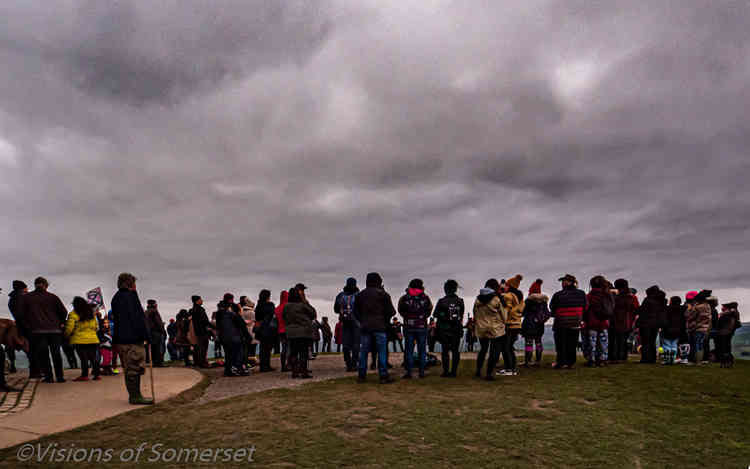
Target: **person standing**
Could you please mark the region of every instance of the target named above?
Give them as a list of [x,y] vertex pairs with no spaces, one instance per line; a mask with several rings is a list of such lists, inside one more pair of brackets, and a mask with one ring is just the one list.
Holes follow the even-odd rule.
[[175,341],[175,345],[180,351],[181,356],[184,361],[186,367],[192,366],[190,359],[191,353],[193,353],[193,344],[190,339],[190,332],[192,321],[189,311],[186,309],[181,309],[176,316],[177,332]]
[[169,323],[166,328],[167,336],[168,334],[167,350],[169,354],[170,361],[179,361],[181,358],[180,353],[180,349],[176,346],[176,341],[178,333],[178,329],[176,321],[174,318],[170,318]]
[[[542,279],[537,279],[531,286],[524,306],[521,333],[525,340],[524,354],[525,362],[523,366],[540,366],[542,361],[543,351],[543,337],[545,330],[545,324],[550,316],[548,305],[549,298],[541,293]],[[536,352],[535,361],[532,360],[534,350]]]
[[576,349],[583,313],[587,306],[586,293],[577,288],[577,279],[572,274],[566,274],[560,279],[563,289],[554,294],[550,303],[550,311],[554,318],[553,327],[554,337],[557,357],[554,369],[572,368],[576,361]]
[[341,340],[343,348],[343,355],[347,372],[352,372],[357,370],[357,366],[360,354],[360,342],[361,338],[360,329],[360,324],[354,313],[355,298],[359,290],[355,278],[348,278],[345,286],[342,291],[337,296],[334,302],[334,313],[338,315],[339,321],[342,325],[342,336]]
[[117,283],[118,290],[112,299],[111,304],[114,320],[117,325],[113,337],[113,344],[117,348],[124,368],[126,388],[129,395],[129,403],[135,405],[153,405],[153,400],[142,396],[140,389],[141,376],[145,373],[145,351],[144,342],[149,343],[151,338],[147,325],[144,311],[136,290],[136,279],[131,273],[120,273]]
[[275,307],[274,303],[270,301],[271,293],[269,290],[265,289],[259,293],[258,301],[255,308],[255,322],[259,325],[257,337],[260,342],[260,372],[266,372],[275,371],[270,364],[272,350],[278,333],[278,326],[275,314]]
[[[713,293],[709,290],[703,290],[696,294],[687,296],[689,303],[686,313],[687,328],[690,339],[690,351],[689,364],[696,364],[699,359],[703,354],[705,340],[711,325],[711,308],[708,302],[708,298]],[[703,364],[709,363],[704,360]]]
[[438,301],[435,307],[434,316],[437,320],[437,337],[441,344],[441,354],[443,370],[441,377],[456,377],[460,359],[460,352],[459,347],[463,329],[463,320],[465,309],[464,301],[456,293],[458,289],[458,282],[451,279],[445,282],[444,287],[445,296]]
[[288,348],[288,339],[286,333],[286,324],[283,317],[283,310],[288,302],[289,292],[286,290],[282,290],[280,294],[280,302],[275,310],[275,314],[278,324],[278,333],[280,344],[280,353],[281,371],[286,372],[290,371],[287,360],[289,355]]
[[434,353],[435,346],[437,341],[436,332],[436,323],[434,318],[430,318],[428,323],[426,327],[427,327],[427,347],[430,353]]
[[199,295],[192,296],[193,306],[190,312],[191,324],[195,342],[194,365],[201,368],[210,368],[207,358],[208,348],[211,334],[212,336],[211,324],[203,305],[203,300]]
[[19,307],[20,315],[24,323],[24,329],[31,332],[32,345],[36,358],[36,362],[44,376],[44,382],[53,383],[53,371],[50,362],[50,353],[54,367],[54,375],[59,383],[65,382],[62,362],[61,349],[63,337],[62,332],[62,327],[66,320],[67,312],[65,307],[59,297],[47,291],[49,283],[44,277],[37,277],[34,282],[35,290],[20,297]]
[[[398,313],[403,317],[405,328],[405,338],[404,359],[406,366],[406,372],[402,378],[407,379],[412,378],[414,355],[414,346],[416,341],[419,360],[419,377],[424,379],[427,355],[426,344],[428,329],[427,320],[432,311],[432,304],[430,299],[425,293],[424,286],[421,279],[412,279],[409,284],[405,294],[398,301]],[[434,319],[430,322],[435,324]]]
[[591,367],[595,366],[600,367],[606,365],[608,358],[608,332],[610,319],[614,314],[614,299],[609,290],[609,283],[602,275],[597,275],[590,280],[590,291],[587,297],[587,307],[584,312],[583,319],[583,328],[587,334],[583,337],[589,344],[589,355],[585,366]]
[[610,321],[609,336],[609,360],[611,364],[617,364],[621,362],[627,362],[628,356],[628,337],[633,327],[636,311],[639,305],[635,295],[631,293],[628,281],[625,279],[618,279],[614,281],[614,286],[617,292],[614,298],[614,307],[613,316]]
[[81,375],[73,380],[76,381],[89,381],[89,367],[93,367],[93,380],[100,380],[100,365],[97,359],[97,352],[99,347],[98,326],[98,322],[94,314],[93,308],[86,300],[81,297],[75,297],[73,301],[74,310],[69,315],[65,325],[64,334],[65,338],[69,339],[69,343],[74,347],[80,359],[81,367]]
[[666,311],[666,320],[662,328],[663,350],[664,348],[663,359],[663,365],[671,365],[676,362],[678,349],[678,342],[685,328],[685,309],[679,296],[672,296]]
[[523,277],[520,273],[506,281],[504,291],[501,296],[507,312],[507,320],[505,326],[505,337],[503,354],[504,368],[500,375],[513,376],[518,375],[517,360],[514,345],[520,335],[522,322],[523,311],[525,306],[523,294],[519,289]]
[[378,359],[378,371],[381,384],[393,383],[393,379],[389,375],[387,367],[387,345],[386,330],[391,318],[396,314],[390,295],[384,290],[382,277],[376,272],[367,273],[366,282],[366,288],[355,296],[353,311],[353,315],[361,326],[361,335],[358,376],[358,383],[366,383],[367,363],[367,357],[373,343],[376,347]]
[[240,314],[240,306],[227,300],[223,300],[217,304],[216,325],[217,337],[214,339],[221,342],[225,353],[225,359],[224,376],[228,377],[247,376],[249,373],[245,368],[246,357],[243,351],[243,344],[249,340],[247,326]]
[[343,324],[339,319],[336,323],[334,330],[334,341],[337,347],[336,349],[337,353],[341,352],[342,337],[343,329]]
[[[12,290],[9,295],[8,308],[16,324],[19,334],[26,339],[28,346],[26,353],[29,365],[29,375],[30,379],[36,379],[42,377],[34,355],[31,332],[25,328],[18,305],[20,297],[29,292],[27,286],[22,280],[14,280],[12,283]],[[11,362],[10,373],[15,372],[15,349],[9,348],[8,353],[8,357]]]
[[731,343],[736,330],[742,327],[737,302],[731,302],[722,305],[722,311],[719,316],[717,322],[716,340],[717,348],[717,357],[722,367],[732,367],[734,363],[734,358],[732,354],[732,348]]
[[469,317],[465,326],[466,330],[465,339],[467,346],[467,352],[474,352],[474,345],[476,341],[475,321],[473,317]]
[[[165,349],[164,344],[166,336],[166,328],[158,310],[158,306],[156,300],[150,299],[147,302],[146,315],[147,325],[150,331],[151,336],[150,357],[153,362],[153,367],[164,367],[164,357]],[[147,352],[147,364],[149,354]]]
[[333,333],[327,317],[323,317],[322,320],[321,326],[322,340],[323,338],[322,351],[324,353],[326,352],[331,353],[331,342],[333,337]]
[[506,313],[497,292],[499,285],[496,279],[490,279],[486,283],[484,288],[480,289],[473,308],[475,323],[476,336],[479,340],[480,350],[477,357],[475,377],[481,378],[484,363],[489,351],[485,380],[494,381],[495,369],[502,349],[504,345]]
[[283,316],[286,326],[286,330],[287,338],[290,343],[291,352],[292,378],[299,378],[304,379],[313,378],[308,368],[308,356],[310,344],[313,339],[313,322],[317,315],[315,309],[305,300],[301,294],[301,290],[295,287],[289,290],[288,302],[285,306],[283,312]]
[[666,294],[655,285],[648,288],[646,291],[647,296],[637,311],[638,317],[636,321],[640,332],[641,342],[641,359],[640,363],[649,364],[656,363],[657,354],[656,347],[657,334],[665,321],[667,304],[666,299]]

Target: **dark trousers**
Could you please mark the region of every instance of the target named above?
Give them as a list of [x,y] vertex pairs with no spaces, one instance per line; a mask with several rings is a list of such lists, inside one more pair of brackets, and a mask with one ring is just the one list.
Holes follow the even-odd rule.
[[289,353],[289,344],[285,332],[283,333],[279,333],[280,356],[280,360],[282,369],[286,369]]
[[486,338],[479,338],[480,350],[477,359],[477,364],[476,375],[481,376],[484,363],[489,351],[489,357],[487,363],[487,367],[486,376],[493,376],[495,368],[499,359],[500,354],[505,345],[504,344],[506,335],[492,339]]
[[732,354],[731,342],[734,335],[717,335],[713,337],[716,344],[716,357],[721,363],[725,362],[729,360]]
[[323,342],[322,349],[322,353],[329,352],[330,354],[331,350],[331,341],[330,339],[328,340],[324,340]]
[[657,328],[640,327],[641,345],[641,363],[655,363],[657,354],[656,351],[656,341],[658,332]]
[[556,364],[559,366],[573,366],[576,361],[576,352],[579,333],[579,329],[562,328],[554,329],[554,338],[557,357],[556,358]]
[[[149,362],[149,358],[152,358],[154,366],[159,366],[163,365],[164,361],[164,336],[160,334],[152,334],[152,342],[147,349],[147,356],[146,361]],[[150,357],[148,356],[150,351]]]
[[52,357],[52,364],[54,364],[54,369],[55,377],[59,380],[64,379],[63,372],[63,365],[61,352],[62,340],[62,333],[33,333],[32,338],[37,362],[40,368],[41,373],[50,381],[53,377],[52,366],[50,362],[50,353]]
[[294,371],[302,372],[308,369],[309,350],[312,340],[307,338],[289,338],[290,350],[290,362]]
[[233,342],[228,342],[223,344],[224,352],[225,350],[224,371],[225,376],[231,375],[234,368],[237,373],[242,369],[243,363],[243,347],[241,341],[235,341]]
[[97,359],[97,354],[99,346],[98,344],[78,344],[74,346],[80,360],[81,370],[81,376],[87,377],[89,374],[89,366],[93,367],[93,376],[97,378],[100,374],[100,365]]
[[450,373],[455,375],[460,361],[460,350],[459,352],[460,337],[453,337],[449,338],[446,338],[441,341],[441,357],[444,373],[446,374]]
[[209,343],[209,336],[199,336],[197,339],[198,342],[195,348],[194,365],[202,367],[208,367],[207,355]]
[[428,333],[427,340],[428,349],[430,353],[434,353],[434,350],[436,342],[436,338],[432,333]]
[[274,346],[275,340],[273,337],[268,339],[262,339],[260,345],[260,369],[263,371],[269,370],[271,367],[270,361],[271,359],[271,354]]
[[627,361],[628,354],[627,347],[627,332],[621,332],[613,329],[609,329],[609,361]]
[[63,341],[61,347],[69,366],[69,368],[73,369],[78,368],[78,365],[75,353],[75,347]]
[[518,329],[507,329],[506,332],[504,347],[502,354],[504,363],[504,369],[509,370],[515,370],[517,365],[517,359],[514,348],[514,345],[518,338],[520,330]]

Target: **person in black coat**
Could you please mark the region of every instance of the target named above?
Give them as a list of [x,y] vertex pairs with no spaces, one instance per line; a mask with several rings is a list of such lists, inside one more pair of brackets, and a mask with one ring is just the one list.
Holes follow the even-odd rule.
[[195,354],[194,358],[195,366],[202,368],[207,368],[210,366],[207,360],[207,356],[209,344],[209,340],[212,334],[211,324],[207,314],[203,306],[203,299],[199,296],[192,296],[193,306],[190,312],[193,327],[197,342],[195,349]]
[[[40,377],[39,367],[37,366],[33,351],[31,347],[31,332],[24,328],[23,323],[20,318],[20,312],[18,308],[19,297],[29,292],[27,286],[22,280],[14,280],[12,283],[12,290],[9,295],[8,308],[17,325],[18,330],[20,335],[25,338],[30,347],[26,353],[29,364],[29,372],[32,379]],[[10,362],[10,373],[16,373],[15,360],[15,349],[8,349],[8,359]]]
[[259,293],[258,301],[255,308],[255,320],[258,325],[258,333],[256,336],[260,342],[260,372],[266,372],[275,371],[270,364],[271,354],[275,343],[277,339],[278,325],[275,314],[275,307],[274,303],[270,301],[271,293],[269,290],[265,289]]
[[362,383],[366,381],[367,365],[367,357],[373,343],[377,347],[378,367],[381,385],[393,382],[387,371],[387,342],[386,331],[391,318],[396,314],[390,295],[384,290],[382,277],[377,273],[373,272],[366,275],[366,288],[355,296],[353,314],[361,328],[360,354],[358,372],[358,382]]
[[136,290],[136,279],[131,273],[121,273],[118,278],[118,290],[112,299],[111,306],[114,320],[117,325],[114,331],[113,344],[118,349],[125,372],[125,382],[130,404],[143,405],[153,404],[153,400],[143,397],[140,391],[140,380],[145,371],[145,350],[144,343],[150,343],[151,335],[147,325],[144,311]]
[[216,321],[218,335],[225,352],[225,365],[224,376],[231,377],[248,375],[249,373],[244,366],[243,342],[248,343],[251,339],[246,325],[240,314],[240,307],[236,304],[227,302],[222,300],[217,306]]
[[686,307],[683,305],[679,296],[674,296],[670,298],[669,307],[667,305],[665,322],[662,327],[661,335],[663,340],[663,365],[671,365],[675,363],[678,349],[678,341],[686,327],[685,315]]
[[459,346],[463,331],[463,320],[465,309],[464,301],[456,294],[458,287],[458,283],[454,280],[447,280],[444,285],[444,291],[446,296],[438,300],[433,314],[437,321],[436,331],[437,335],[437,340],[441,342],[441,350],[443,370],[441,377],[456,377],[460,358]]
[[640,363],[651,364],[656,362],[656,342],[658,331],[665,321],[667,305],[666,298],[666,294],[660,290],[658,286],[654,285],[646,290],[647,296],[637,311],[638,318],[637,325],[640,331],[641,343],[641,359]]

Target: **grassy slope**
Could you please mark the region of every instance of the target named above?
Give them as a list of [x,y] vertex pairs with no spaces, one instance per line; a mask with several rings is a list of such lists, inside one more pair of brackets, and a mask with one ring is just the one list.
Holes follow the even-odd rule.
[[[400,381],[383,387],[376,384],[357,385],[353,378],[313,384],[292,390],[279,390],[197,406],[183,402],[168,402],[153,409],[144,409],[42,440],[65,446],[118,448],[135,447],[142,441],[159,442],[168,447],[236,447],[257,445],[256,464],[310,467],[383,466],[400,467],[457,466],[490,467],[698,467],[747,467],[750,462],[750,363],[740,362],[732,371],[711,367],[667,367],[630,364],[602,369],[577,368],[571,371],[529,370],[516,378],[499,378],[494,384],[470,379],[472,362],[463,362],[461,379],[445,380],[433,375],[425,380]],[[0,451],[0,464],[15,466],[15,449]]]

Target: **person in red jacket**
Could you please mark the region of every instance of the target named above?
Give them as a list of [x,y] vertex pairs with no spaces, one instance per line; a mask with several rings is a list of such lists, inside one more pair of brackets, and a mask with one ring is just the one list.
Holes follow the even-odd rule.
[[282,290],[280,294],[280,302],[274,311],[278,324],[278,334],[281,347],[280,360],[281,362],[282,372],[287,372],[291,370],[287,367],[288,348],[288,343],[286,333],[286,325],[283,318],[283,311],[284,307],[288,302],[289,292],[286,290]]
[[335,326],[334,335],[334,340],[337,347],[336,346],[337,353],[341,352],[342,337],[343,327],[343,323],[339,320],[338,320]]
[[587,296],[587,306],[584,311],[582,327],[587,331],[590,353],[586,366],[590,367],[597,366],[605,366],[608,359],[608,330],[610,323],[609,319],[614,309],[614,299],[609,290],[609,282],[602,276],[595,276],[590,281],[591,290]]

